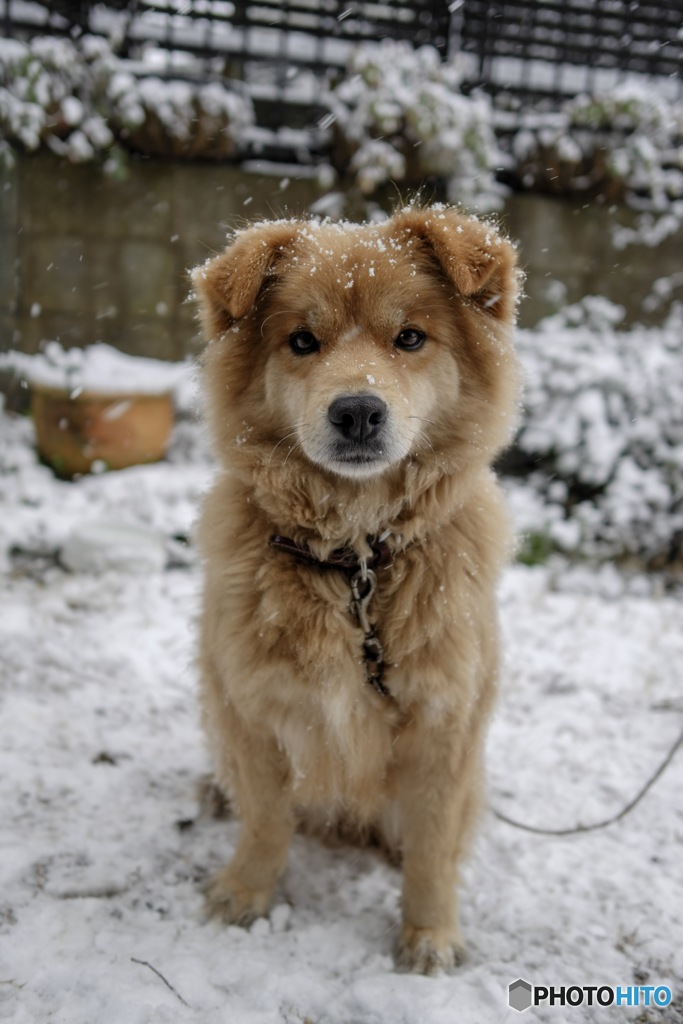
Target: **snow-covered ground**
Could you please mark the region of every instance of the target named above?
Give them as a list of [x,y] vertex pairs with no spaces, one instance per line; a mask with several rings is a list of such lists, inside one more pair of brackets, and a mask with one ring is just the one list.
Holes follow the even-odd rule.
[[[4,579],[0,595],[0,1019],[78,1024],[497,1024],[519,1019],[507,1005],[507,985],[521,976],[534,984],[597,985],[667,984],[674,993],[669,1008],[539,1007],[527,1019],[552,1023],[632,1020],[642,1024],[683,1022],[682,752],[632,813],[608,829],[565,837],[544,837],[517,830],[488,812],[466,874],[462,904],[469,959],[455,976],[432,979],[395,974],[391,957],[399,915],[399,874],[372,852],[297,838],[269,921],[260,920],[248,931],[203,920],[201,883],[226,859],[236,840],[237,825],[201,813],[196,791],[209,766],[198,726],[193,652],[199,578],[197,565],[176,547],[167,569],[128,562],[102,573],[63,571],[51,557],[70,531],[96,519],[171,535],[187,533],[211,471],[194,424],[179,424],[168,462],[61,484],[34,460],[30,422],[0,413],[0,549]],[[567,570],[559,562],[547,567],[508,569],[500,592],[506,657],[501,695],[488,746],[490,806],[526,823],[558,828],[604,819],[624,805],[661,761],[682,726],[683,603],[643,578],[624,580],[615,571]]]

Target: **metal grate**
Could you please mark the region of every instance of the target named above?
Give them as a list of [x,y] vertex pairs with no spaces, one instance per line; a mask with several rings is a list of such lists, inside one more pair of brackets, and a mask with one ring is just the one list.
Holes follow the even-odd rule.
[[409,40],[414,46],[429,42],[445,56],[448,48],[449,12],[443,0],[401,0],[390,2],[336,0],[232,0],[143,0],[133,5],[122,45],[127,57],[156,64],[156,73],[199,78],[228,77],[242,82],[255,101],[261,124],[302,126],[316,118],[322,82],[341,72],[353,47],[361,42],[388,38]]
[[43,34],[77,35],[87,32],[104,35],[116,42],[116,52],[129,60],[136,73],[198,81],[229,79],[241,83],[254,100],[259,123],[264,126],[303,128],[314,124],[323,111],[319,101],[323,83],[341,73],[355,44],[387,38],[409,41],[413,45],[431,44],[445,56],[448,50],[450,17],[446,0],[255,0],[122,0],[102,5],[85,0],[0,0],[0,33],[21,37]]
[[185,54],[205,60],[204,74],[212,74],[214,57],[236,56],[246,59],[285,60],[294,67],[304,66],[318,73],[345,64],[350,47],[361,42],[388,38],[409,40],[413,45],[432,44],[445,55],[448,47],[449,13],[446,0],[285,0],[118,0],[103,5],[86,0],[0,0],[0,27],[6,35],[23,35],[44,32],[71,34],[84,31],[112,33],[120,38],[122,50],[133,58],[141,56],[146,48],[155,47],[170,54]]
[[0,34],[22,38],[43,34],[78,35],[87,32],[108,36],[137,73],[196,80],[231,79],[253,97],[260,126],[310,129],[321,115],[320,97],[323,84],[340,73],[354,44],[386,38],[403,39],[416,46],[429,43],[443,54],[458,52],[463,61],[467,88],[484,87],[501,107],[546,100],[549,106],[563,98],[600,87],[608,88],[626,75],[655,76],[674,98],[680,97],[683,65],[683,0],[423,0],[118,0],[105,4],[84,0],[0,0]]
[[683,0],[521,0],[506,0],[489,3],[484,0],[464,0],[457,10],[454,28],[454,44],[465,56],[469,85],[481,85],[496,96],[510,95],[527,99],[568,97],[603,86],[608,87],[629,74],[657,77],[673,95],[680,95],[683,66]]

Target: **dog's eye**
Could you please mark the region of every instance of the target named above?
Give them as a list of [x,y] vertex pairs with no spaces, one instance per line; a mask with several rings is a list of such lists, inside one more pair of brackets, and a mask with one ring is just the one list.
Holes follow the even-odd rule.
[[415,351],[423,346],[426,336],[424,333],[416,329],[408,328],[400,332],[394,343],[397,348],[409,351]]
[[289,340],[290,347],[295,354],[300,355],[304,355],[319,351],[320,347],[319,343],[315,336],[310,332],[305,330],[299,330],[290,335]]

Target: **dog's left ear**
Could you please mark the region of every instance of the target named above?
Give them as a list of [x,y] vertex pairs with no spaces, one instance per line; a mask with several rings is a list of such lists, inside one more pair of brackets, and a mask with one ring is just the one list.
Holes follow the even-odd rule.
[[459,213],[452,208],[406,208],[392,218],[393,222],[426,249],[459,294],[475,303],[481,310],[503,321],[512,322],[515,314],[519,282],[516,251],[511,243],[499,234],[494,226]]
[[192,271],[192,279],[200,305],[200,313],[207,337],[214,338],[223,335],[231,325],[251,312],[267,280],[278,262],[293,244],[297,233],[297,224],[293,221],[276,221],[272,223],[257,225],[237,233],[233,242],[219,255]]

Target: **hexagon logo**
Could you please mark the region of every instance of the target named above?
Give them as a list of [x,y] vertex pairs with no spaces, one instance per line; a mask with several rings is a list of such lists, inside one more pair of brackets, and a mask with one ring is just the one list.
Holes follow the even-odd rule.
[[532,1005],[532,988],[531,984],[522,979],[518,979],[509,985],[509,1006],[520,1012],[524,1011]]

